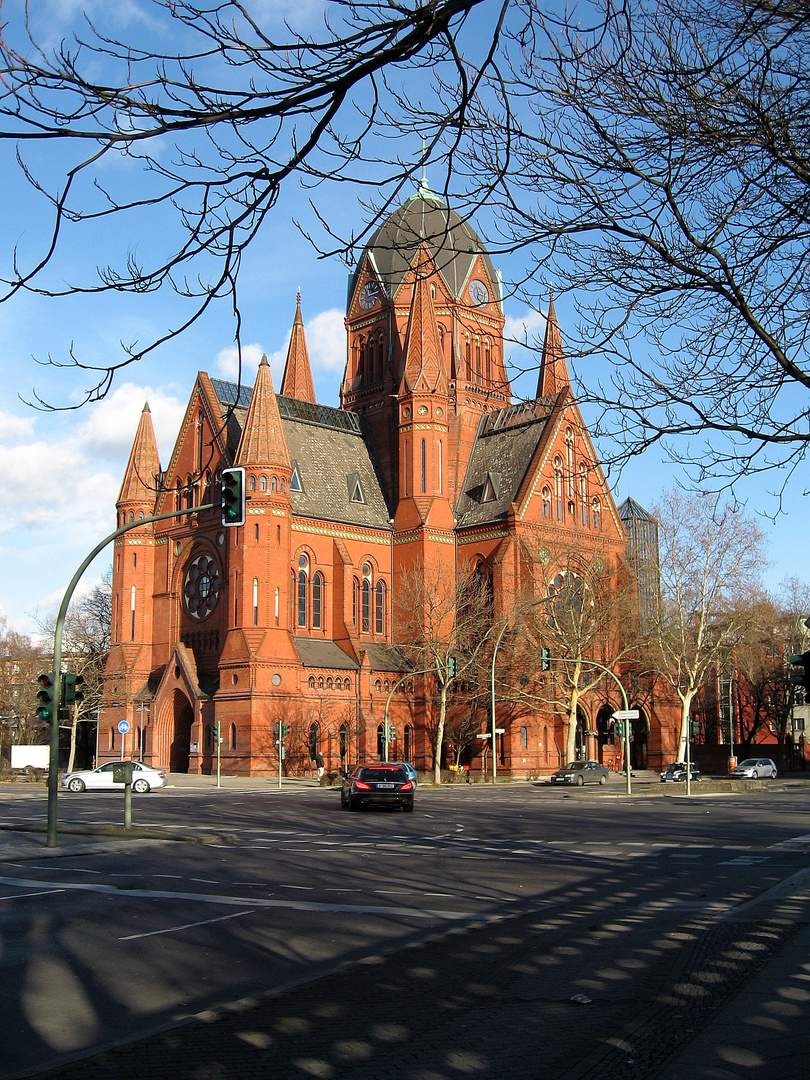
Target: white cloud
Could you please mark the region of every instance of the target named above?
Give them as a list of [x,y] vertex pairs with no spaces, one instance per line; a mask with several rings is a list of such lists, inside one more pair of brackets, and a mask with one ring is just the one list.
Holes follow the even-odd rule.
[[333,308],[320,313],[305,324],[305,330],[308,350],[313,371],[335,372],[342,375],[346,359],[346,333],[343,310]]
[[0,409],[0,439],[4,443],[13,442],[19,439],[32,435],[34,428],[34,416],[21,417]]
[[507,348],[511,345],[528,343],[529,346],[541,344],[546,322],[546,315],[535,309],[526,308],[521,314],[517,315],[506,314],[504,336]]
[[145,403],[149,404],[156,437],[162,460],[173,447],[187,403],[172,395],[160,387],[143,386],[130,382],[122,384],[100,402],[87,408],[92,410],[86,422],[79,427],[76,440],[85,453],[106,457],[123,458],[122,469],[130,450]]
[[[261,345],[254,343],[241,346],[242,365],[241,376],[241,382],[246,385],[252,385],[259,364],[264,351]],[[239,380],[239,353],[237,347],[233,345],[223,349],[218,353],[216,362],[218,373],[225,378],[234,381]]]

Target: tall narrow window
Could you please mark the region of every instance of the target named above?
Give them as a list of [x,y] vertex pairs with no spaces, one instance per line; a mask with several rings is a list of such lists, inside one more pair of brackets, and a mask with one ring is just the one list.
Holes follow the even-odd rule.
[[359,356],[358,373],[363,380],[365,378],[365,374],[366,352],[364,339],[361,336],[359,343]]
[[367,365],[367,371],[366,382],[370,384],[374,382],[375,374],[375,345],[374,338],[370,336],[368,342]]
[[259,539],[259,524],[255,522],[254,527],[254,538],[257,542]]
[[256,477],[252,475],[249,479],[248,483],[248,487],[249,491],[254,492],[256,489]]
[[230,726],[230,750],[235,751],[237,748],[237,731],[236,724],[232,723]]
[[280,595],[280,591],[279,587],[275,588],[274,610],[275,622],[276,626],[280,625],[279,624],[279,611]]
[[136,598],[136,588],[133,584],[131,588],[131,640],[134,641],[135,635],[135,620]]
[[581,524],[584,526],[588,526],[588,517],[589,513],[588,504],[587,471],[585,462],[580,462],[579,467],[579,497]]
[[475,344],[475,375],[476,383],[481,384],[482,382],[482,371],[481,348],[480,339],[476,337]]
[[239,607],[238,602],[238,590],[239,576],[237,570],[234,574],[234,625],[238,625],[238,611]]
[[551,491],[548,486],[544,486],[541,493],[542,501],[542,515],[544,520],[550,520],[551,516]]
[[569,427],[566,431],[565,437],[566,451],[566,482],[568,499],[573,500],[575,492],[574,490],[575,480],[575,465],[574,458],[575,454],[574,435],[573,430]]
[[406,725],[404,729],[404,760],[411,763],[413,755],[413,729],[410,725]]
[[473,378],[471,351],[471,343],[469,335],[467,335],[465,341],[465,358],[466,374],[467,380],[471,382]]
[[309,560],[307,555],[302,553],[299,557],[298,564],[299,568],[298,572],[297,595],[297,625],[300,627],[306,627],[307,623],[307,593],[309,570]]
[[601,505],[598,498],[594,498],[592,501],[592,525],[595,530],[600,530],[601,526]]
[[349,733],[347,724],[345,722],[341,724],[339,732],[339,748],[341,764],[345,769],[348,755]]
[[200,411],[198,414],[196,428],[196,471],[200,474],[202,473],[203,457],[203,415]]
[[438,443],[437,465],[438,463],[438,488],[439,494],[443,494],[443,445],[441,439]]
[[362,590],[362,621],[361,630],[366,633],[370,632],[371,626],[371,600],[372,578],[372,565],[367,561],[363,566],[362,571],[363,575]]
[[375,630],[376,634],[381,635],[385,633],[385,584],[380,578],[377,582],[375,592]]
[[312,591],[312,627],[317,628],[322,628],[322,605],[323,577],[319,571],[314,575]]
[[485,363],[484,366],[486,383],[490,385],[492,381],[491,360],[491,349],[489,340],[487,339],[484,344],[484,359]]
[[352,620],[354,625],[358,626],[358,610],[360,586],[358,579],[356,577],[353,579],[352,596]]
[[521,726],[520,733],[520,741],[521,749],[528,749],[528,728],[525,726]]
[[558,521],[563,520],[564,514],[563,468],[562,460],[558,455],[554,460],[554,490],[555,516]]
[[426,493],[426,440],[422,439],[420,449],[421,473],[421,492]]
[[259,585],[258,578],[254,578],[253,583],[253,621],[254,625],[258,625],[258,595]]
[[404,495],[407,496],[409,492],[409,444],[407,438],[404,443]]

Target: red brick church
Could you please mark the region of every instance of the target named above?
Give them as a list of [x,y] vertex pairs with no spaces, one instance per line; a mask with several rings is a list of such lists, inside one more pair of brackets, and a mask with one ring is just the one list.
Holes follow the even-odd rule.
[[[391,687],[405,677],[392,699],[390,757],[433,768],[428,725],[432,688],[410,670],[397,644],[396,599],[402,576],[437,561],[451,579],[464,567],[480,566],[490,579],[496,619],[527,586],[542,593],[555,578],[554,551],[598,546],[608,561],[623,563],[629,539],[573,397],[554,306],[550,303],[536,398],[514,403],[504,363],[504,313],[500,278],[474,229],[423,185],[374,233],[350,281],[346,314],[347,356],[338,409],[316,403],[299,299],[283,378],[277,394],[264,357],[252,389],[198,374],[172,455],[161,468],[148,405],[143,410],[117,503],[118,524],[217,500],[219,471],[230,464],[245,467],[248,499],[245,526],[223,529],[218,509],[145,525],[117,539],[114,550],[112,643],[99,736],[99,760],[130,754],[173,771],[210,772],[215,762],[215,724],[219,729],[224,773],[270,775],[279,769],[274,724],[288,724],[286,771],[306,772],[320,753],[329,771],[381,754],[383,710]],[[499,773],[529,776],[550,772],[565,756],[565,716],[531,710],[506,722],[497,747]],[[607,721],[620,700],[608,687],[581,701],[581,752],[607,758],[613,749]],[[636,726],[637,764],[657,764],[671,737],[648,708]],[[483,739],[466,748],[473,772],[482,768]],[[123,737],[116,728],[122,718],[132,729]]]

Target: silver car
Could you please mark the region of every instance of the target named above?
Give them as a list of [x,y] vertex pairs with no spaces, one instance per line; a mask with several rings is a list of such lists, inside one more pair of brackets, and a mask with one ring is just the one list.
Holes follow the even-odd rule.
[[578,786],[582,786],[587,783],[598,783],[604,786],[607,782],[608,771],[596,761],[575,761],[553,773],[550,778],[551,783],[559,783],[574,784]]
[[761,778],[776,778],[777,774],[777,769],[775,763],[772,759],[763,757],[746,759],[733,768],[730,775],[733,777],[741,777],[754,779]]
[[113,769],[123,764],[131,764],[133,768],[132,779],[132,790],[139,793],[146,793],[153,789],[164,786],[166,782],[166,772],[136,761],[130,762],[111,761],[93,770],[82,770],[69,772],[62,778],[62,786],[73,792],[81,792],[88,790],[104,789],[109,790],[114,789],[123,790],[124,784],[114,782]]

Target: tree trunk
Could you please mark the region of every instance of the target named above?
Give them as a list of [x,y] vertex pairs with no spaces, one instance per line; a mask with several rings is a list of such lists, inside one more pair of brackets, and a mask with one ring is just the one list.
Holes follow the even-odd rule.
[[579,692],[573,689],[569,703],[568,729],[566,739],[566,764],[575,760],[576,746],[577,718]]
[[446,711],[447,685],[440,685],[440,710],[438,723],[436,733],[436,742],[434,752],[434,782],[437,786],[441,784],[441,761],[445,722]]
[[678,754],[677,761],[686,762],[686,746],[689,730],[691,702],[693,697],[693,692],[681,697],[681,711],[680,732],[678,744]]

